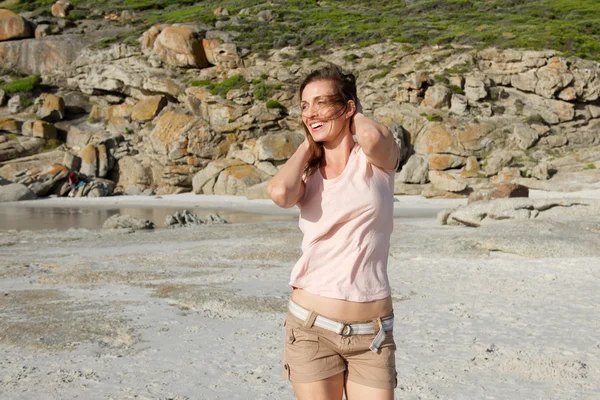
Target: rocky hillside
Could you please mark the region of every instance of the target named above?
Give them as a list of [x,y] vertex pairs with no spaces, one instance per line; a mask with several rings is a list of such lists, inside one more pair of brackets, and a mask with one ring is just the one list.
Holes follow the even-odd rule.
[[[361,43],[332,45],[332,34],[349,43],[340,32],[327,33],[322,15],[299,43],[298,34],[285,36],[300,3],[305,3],[307,13],[319,6],[327,16],[334,12],[336,2],[290,2],[286,11],[280,1],[238,8],[248,2],[230,2],[236,7],[215,7],[206,13],[208,2],[195,6],[183,1],[176,9],[165,2],[145,1],[145,7],[121,9],[111,2],[94,8],[87,1],[61,1],[38,8],[41,2],[21,3],[0,11],[0,173],[14,194],[0,198],[22,198],[72,193],[78,196],[102,196],[117,193],[167,194],[185,192],[264,196],[264,185],[303,140],[299,123],[296,90],[300,77],[326,60],[358,75],[359,93],[365,111],[391,127],[402,146],[404,159],[396,183],[396,193],[432,196],[461,196],[496,182],[516,182],[528,187],[567,190],[596,187],[600,178],[600,82],[599,51],[587,41],[563,42],[564,48],[545,50],[500,48],[515,39],[512,25],[504,26],[497,47],[484,47],[487,42],[477,36],[458,35],[423,46],[415,39],[398,39],[398,29],[366,29],[383,17],[365,13],[374,6],[361,1],[362,7],[337,11],[341,22],[362,11],[364,26],[355,26],[357,34],[367,33],[373,37],[357,36]],[[450,20],[469,10],[470,15],[498,2],[442,1],[414,1],[403,5],[408,19],[425,11],[432,20],[445,10]],[[391,1],[387,18],[399,12]],[[455,9],[423,8],[434,3]],[[68,175],[73,171],[77,174],[69,187]],[[592,24],[585,29],[598,33]],[[531,2],[529,12],[540,2]],[[157,2],[167,7],[158,11]]]

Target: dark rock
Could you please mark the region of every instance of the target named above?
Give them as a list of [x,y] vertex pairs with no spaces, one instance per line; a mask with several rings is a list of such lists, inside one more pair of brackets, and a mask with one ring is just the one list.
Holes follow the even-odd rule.
[[154,229],[154,223],[150,221],[134,217],[127,215],[116,214],[107,219],[104,223],[102,229],[131,229],[135,230],[150,229]]
[[485,200],[490,200],[502,198],[529,197],[529,189],[525,186],[514,183],[500,183],[502,184],[497,184],[491,187],[477,189],[468,196],[468,204],[478,201]]

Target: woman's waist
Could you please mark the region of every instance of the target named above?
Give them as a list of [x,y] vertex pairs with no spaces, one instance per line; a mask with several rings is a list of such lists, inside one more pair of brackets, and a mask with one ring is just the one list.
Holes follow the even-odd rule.
[[314,294],[299,288],[293,290],[291,297],[294,302],[302,307],[313,311],[322,316],[338,320],[353,321],[364,321],[371,320],[382,317],[391,316],[393,313],[393,308],[391,296],[372,301],[364,302],[358,302],[332,298]]

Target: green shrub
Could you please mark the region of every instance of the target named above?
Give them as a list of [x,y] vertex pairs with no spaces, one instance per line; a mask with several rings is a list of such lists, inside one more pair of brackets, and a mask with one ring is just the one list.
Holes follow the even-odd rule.
[[190,82],[191,86],[198,87],[211,86],[211,84],[214,88],[214,84],[207,80],[194,80]]
[[40,75],[33,75],[28,77],[12,81],[12,82],[1,85],[0,89],[4,90],[6,94],[10,94],[20,92],[30,92],[34,90],[41,83],[41,79]]
[[343,58],[345,61],[352,62],[360,58],[359,56],[353,53],[348,53],[344,55]]
[[380,79],[384,77],[389,74],[390,70],[391,69],[386,69],[373,75],[369,78],[369,82],[372,82],[378,79]]
[[426,113],[421,113],[420,115],[425,117],[428,121],[433,122],[443,122],[443,118],[441,116],[436,114],[430,115]]
[[465,93],[463,89],[459,86],[454,84],[447,84],[446,86],[451,92],[455,94],[459,94],[464,95]]
[[255,85],[253,91],[254,98],[258,100],[264,100],[270,96],[272,91],[270,87],[269,87],[263,83],[258,83],[260,84]]
[[590,163],[586,165],[583,169],[584,170],[591,170],[596,169],[596,165],[594,163]]
[[245,89],[248,87],[248,83],[242,75],[238,74],[226,79],[221,82],[216,84],[210,89],[210,93],[214,95],[218,95],[222,97],[225,97],[228,91],[234,89]]
[[21,105],[26,108],[27,108],[33,105],[33,101],[30,100],[30,99],[23,97],[21,97],[20,100]]
[[273,99],[269,99],[265,104],[267,109],[283,108],[283,106],[277,101]]
[[88,14],[82,10],[75,9],[75,10],[70,11],[66,18],[69,20],[74,21],[76,21],[86,19],[86,18]]
[[60,146],[63,143],[58,139],[49,139],[47,140],[46,140],[43,146],[43,151],[45,152],[53,150]]
[[268,83],[263,81],[255,85],[253,89],[253,95],[256,100],[264,100],[271,96],[275,90],[281,90],[284,88],[281,83],[273,84]]

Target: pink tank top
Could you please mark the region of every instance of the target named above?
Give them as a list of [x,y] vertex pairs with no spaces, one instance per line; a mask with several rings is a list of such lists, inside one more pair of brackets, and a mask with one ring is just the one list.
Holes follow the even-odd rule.
[[390,237],[393,229],[394,176],[395,170],[383,170],[371,164],[359,145],[355,144],[345,168],[338,177],[325,180],[319,170],[306,180],[304,197],[298,204],[300,211],[299,227],[303,233],[302,249],[303,253],[291,272],[290,285],[320,296],[358,302],[367,302],[385,298],[390,295],[387,267]]

